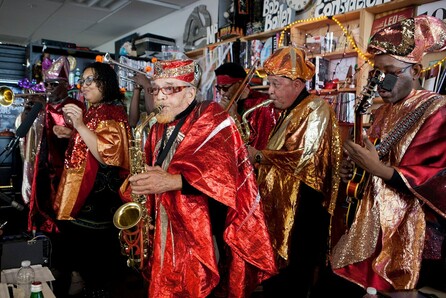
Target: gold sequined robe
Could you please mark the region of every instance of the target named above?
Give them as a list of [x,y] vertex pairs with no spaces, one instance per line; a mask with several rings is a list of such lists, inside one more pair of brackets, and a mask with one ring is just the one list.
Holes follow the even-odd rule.
[[[444,96],[432,103],[421,118],[390,151],[381,161],[396,169],[411,193],[402,193],[388,185],[381,178],[373,177],[367,186],[357,208],[355,218],[348,232],[342,236],[333,249],[332,266],[335,272],[347,279],[364,287],[373,286],[379,290],[404,290],[413,289],[417,284],[423,254],[437,255],[432,258],[438,258],[439,251],[428,251],[432,241],[426,237],[426,219],[431,213],[446,218],[446,201],[444,197],[444,187],[446,183],[446,158],[444,152],[446,145],[446,106],[446,100]],[[381,106],[377,112],[375,120],[368,133],[373,138],[384,139],[399,122],[406,115],[436,94],[425,90],[412,90],[409,96],[399,102]],[[387,282],[391,287],[386,286]]]
[[323,204],[327,209],[328,213],[333,214],[335,207],[340,179],[338,174],[341,157],[341,143],[339,126],[333,110],[325,100],[314,95],[309,95],[290,112],[270,137],[267,147],[262,153],[264,157],[258,169],[258,181],[261,195],[263,199],[266,219],[268,227],[276,253],[287,262],[290,252],[291,233],[295,218],[296,210],[299,206],[299,191],[302,183],[323,194],[324,198]]

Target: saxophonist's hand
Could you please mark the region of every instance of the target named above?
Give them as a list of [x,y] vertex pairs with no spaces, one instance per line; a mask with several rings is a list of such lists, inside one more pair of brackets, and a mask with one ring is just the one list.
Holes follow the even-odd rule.
[[182,180],[180,174],[171,174],[167,172],[158,166],[151,167],[146,165],[144,173],[137,174],[129,178],[130,183],[132,188],[132,192],[137,195],[156,194],[163,193],[168,191],[179,190],[182,188]]

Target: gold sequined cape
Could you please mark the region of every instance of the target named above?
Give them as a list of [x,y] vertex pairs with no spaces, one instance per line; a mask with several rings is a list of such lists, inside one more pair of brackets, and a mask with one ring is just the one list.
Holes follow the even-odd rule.
[[[446,218],[446,201],[443,188],[446,184],[446,157],[444,153],[446,146],[446,98],[443,96],[432,103],[421,118],[391,150],[382,161],[397,170],[411,193],[402,193],[389,186],[381,178],[373,177],[364,190],[363,198],[359,202],[354,221],[349,231],[343,235],[333,249],[332,266],[336,273],[364,287],[373,286],[379,290],[390,290],[382,282],[376,283],[380,279],[385,280],[394,290],[406,290],[414,288],[418,280],[422,257],[426,254],[431,242],[436,239],[426,239],[426,218],[429,213]],[[408,97],[394,104],[385,104],[377,111],[375,120],[368,133],[370,137],[384,139],[403,117],[414,110],[431,97],[437,94],[424,90],[413,90]]]
[[258,171],[258,181],[261,195],[263,199],[265,213],[269,231],[272,237],[273,245],[278,255],[286,261],[290,252],[291,231],[294,223],[296,210],[299,205],[299,191],[301,182],[324,195],[323,205],[332,216],[335,208],[340,179],[338,174],[341,157],[341,143],[339,126],[333,110],[329,104],[321,98],[311,94],[295,107],[283,121],[275,132],[271,135],[266,149],[262,151],[264,157]]
[[[57,219],[62,220],[71,220],[75,218],[77,213],[83,205],[93,187],[99,163],[93,156],[77,131],[71,138],[65,157],[64,168],[55,201],[53,205],[57,213]],[[102,104],[97,107],[93,106],[89,108],[87,112],[84,116],[84,122],[90,130],[94,131],[98,138],[97,144],[99,153],[107,165],[120,167],[122,177],[126,177],[129,171],[129,159],[128,148],[131,135],[127,114],[123,106],[106,104]]]

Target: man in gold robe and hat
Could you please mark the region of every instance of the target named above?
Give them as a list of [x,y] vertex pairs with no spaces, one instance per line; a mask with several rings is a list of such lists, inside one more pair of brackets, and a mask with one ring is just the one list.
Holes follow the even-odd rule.
[[280,273],[263,283],[264,297],[289,297],[290,293],[295,297],[307,297],[313,291],[312,287],[318,280],[318,273],[328,269],[326,265],[330,224],[330,217],[334,212],[340,178],[338,174],[341,158],[341,143],[339,126],[332,107],[323,99],[308,92],[305,83],[315,75],[315,66],[306,57],[304,51],[292,46],[278,48],[263,64],[269,84],[268,92],[276,109],[281,111],[277,124],[271,133],[265,149],[259,151],[250,146],[248,148],[252,162],[256,163],[260,193],[264,203],[264,212],[275,251],[275,255],[280,267]]

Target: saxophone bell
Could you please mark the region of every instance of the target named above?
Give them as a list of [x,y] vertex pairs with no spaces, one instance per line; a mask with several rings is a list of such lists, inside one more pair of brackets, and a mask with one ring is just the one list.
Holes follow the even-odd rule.
[[[146,200],[146,196],[132,194],[132,201],[124,204],[119,207],[114,214],[113,218],[113,222],[116,228],[120,229],[119,238],[121,246],[121,252],[128,257],[127,262],[128,267],[134,268],[138,270],[143,270],[148,260],[150,249],[150,234],[152,219],[149,215],[145,206]],[[133,175],[143,173],[145,169],[145,156],[142,144],[142,137],[144,128],[150,123],[150,120],[163,110],[163,106],[159,105],[134,129],[134,137],[129,146],[130,164],[130,174]]]

